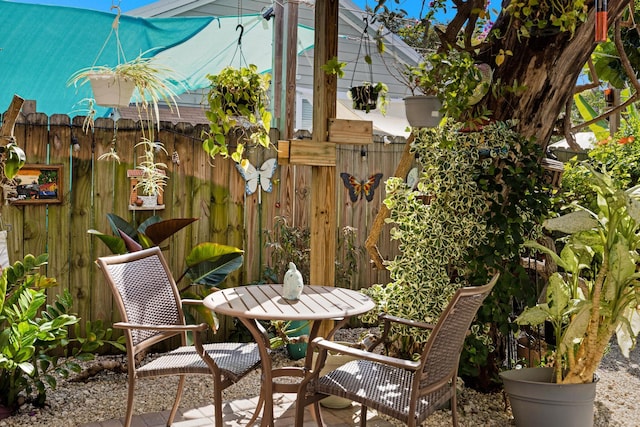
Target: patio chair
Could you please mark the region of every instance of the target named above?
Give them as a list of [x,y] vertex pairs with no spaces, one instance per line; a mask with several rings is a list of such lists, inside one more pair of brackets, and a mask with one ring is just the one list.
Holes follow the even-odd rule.
[[[447,402],[451,401],[452,423],[457,427],[456,383],[459,360],[464,340],[473,319],[486,296],[490,293],[498,278],[497,273],[486,286],[460,288],[455,294],[435,325],[409,320],[387,315],[381,315],[384,325],[383,334],[367,351],[353,348],[317,337],[311,344],[311,351],[318,349],[317,362],[304,380],[298,393],[295,426],[302,427],[305,405],[313,404],[318,425],[323,425],[318,401],[330,395],[341,397],[361,403],[360,426],[366,427],[367,407],[406,423],[410,427],[420,425],[427,417]],[[371,352],[375,347],[384,342],[392,322],[419,328],[431,329],[430,335],[419,360],[415,361],[401,359]],[[328,351],[350,355],[358,358],[324,375],[319,374],[326,360]]]
[[[222,407],[222,390],[234,383],[261,364],[257,345],[253,343],[226,343],[202,344],[200,334],[208,329],[208,324],[186,325],[181,303],[201,303],[195,300],[181,300],[175,281],[159,248],[155,247],[131,253],[98,258],[97,262],[113,292],[122,320],[112,326],[124,330],[127,346],[128,380],[128,396],[124,427],[130,427],[133,411],[135,382],[137,378],[167,375],[180,375],[176,397],[167,422],[168,427],[172,424],[180,403],[186,374],[206,374],[212,376],[214,388],[215,427],[223,426]],[[142,366],[136,366],[136,355],[173,336],[180,336],[182,345],[178,348],[160,355]],[[194,346],[186,346],[187,332],[192,332]],[[260,400],[256,415],[262,404]]]

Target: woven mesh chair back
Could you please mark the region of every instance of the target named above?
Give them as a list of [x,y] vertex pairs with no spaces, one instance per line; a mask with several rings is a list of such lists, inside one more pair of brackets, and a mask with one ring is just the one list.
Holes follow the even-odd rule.
[[[124,322],[146,325],[179,325],[184,324],[177,288],[171,274],[159,248],[156,247],[123,255],[100,258],[98,261],[112,290]],[[160,334],[156,331],[142,330],[131,330],[132,345],[137,345]]]
[[456,372],[465,338],[471,324],[480,306],[495,284],[498,278],[497,273],[488,284],[483,286],[464,288],[457,291],[438,321],[423,352],[424,367],[422,371],[420,384],[422,388],[448,380]]

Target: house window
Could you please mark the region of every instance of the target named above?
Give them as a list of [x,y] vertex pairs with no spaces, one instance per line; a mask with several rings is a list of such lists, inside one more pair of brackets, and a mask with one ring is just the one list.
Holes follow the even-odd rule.
[[295,128],[299,130],[305,130],[312,131],[313,109],[312,103],[308,99],[300,97],[299,100],[300,101],[297,109],[298,115]]

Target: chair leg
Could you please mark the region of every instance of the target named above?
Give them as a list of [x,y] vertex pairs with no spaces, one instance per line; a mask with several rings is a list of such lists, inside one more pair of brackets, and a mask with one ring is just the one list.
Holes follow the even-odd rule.
[[214,411],[215,409],[214,418],[214,427],[223,427],[222,399],[222,387],[221,382],[219,377],[214,377]]
[[363,405],[361,406],[360,417],[360,427],[366,427],[367,419],[367,407]]
[[[320,405],[318,400],[316,400],[313,404],[313,409],[317,423],[318,427],[324,427],[324,423],[322,417],[322,413],[320,409]],[[303,410],[304,412],[304,407]]]
[[451,398],[452,423],[452,427],[457,427],[458,425],[457,403],[457,391],[455,388],[455,381],[454,383],[454,387],[453,394]]
[[172,408],[167,422],[167,427],[172,425],[180,403],[184,388],[185,380],[185,375],[179,375],[179,382],[177,388],[175,400]]
[[127,407],[124,422],[124,427],[130,427],[132,419],[134,403],[135,379],[135,374],[129,371],[128,380],[127,403]]
[[256,408],[251,418],[246,425],[246,427],[251,427],[255,422],[264,404],[264,396],[263,398],[262,392],[259,396]]

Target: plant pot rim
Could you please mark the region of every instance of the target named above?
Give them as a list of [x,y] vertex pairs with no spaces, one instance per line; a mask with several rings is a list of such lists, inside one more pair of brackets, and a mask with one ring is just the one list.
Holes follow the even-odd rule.
[[426,98],[439,98],[435,95],[410,95],[405,97],[401,99],[405,100],[409,99]]
[[[551,386],[578,386],[580,385],[597,383],[599,381],[599,377],[595,374],[592,382],[584,383],[573,383],[569,384],[552,382],[553,376],[553,367],[529,367],[527,368],[516,368],[500,372],[499,376],[503,379],[525,383],[545,384]],[[524,379],[520,377],[539,372],[540,377],[544,376],[548,378],[548,381],[543,379]]]

